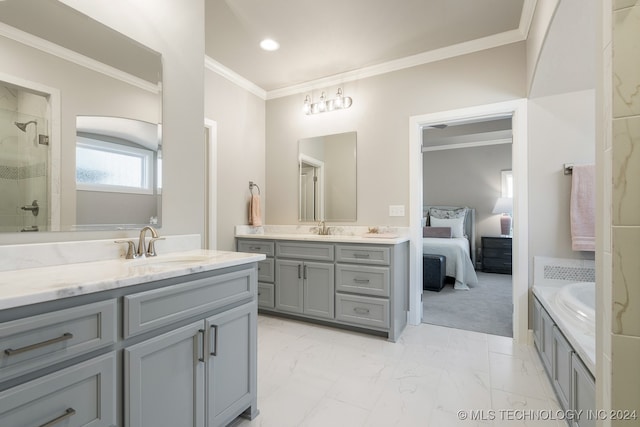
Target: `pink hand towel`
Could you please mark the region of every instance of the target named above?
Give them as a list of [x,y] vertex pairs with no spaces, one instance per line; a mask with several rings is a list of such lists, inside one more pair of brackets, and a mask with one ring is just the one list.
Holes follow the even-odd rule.
[[250,199],[249,206],[249,225],[258,226],[262,225],[260,205],[260,199],[259,195],[252,195]]
[[570,219],[571,225],[572,247],[573,251],[595,251],[595,165],[574,165],[572,172],[572,182],[570,206]]

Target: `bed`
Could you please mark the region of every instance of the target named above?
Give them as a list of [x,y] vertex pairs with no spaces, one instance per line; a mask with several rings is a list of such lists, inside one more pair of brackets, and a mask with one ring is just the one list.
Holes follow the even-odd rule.
[[[423,236],[423,254],[433,254],[446,256],[446,275],[455,279],[454,288],[458,290],[466,290],[477,283],[477,276],[475,270],[475,252],[475,209],[463,207],[447,206],[425,206],[424,213],[426,227]],[[445,234],[450,228],[451,237]],[[429,237],[437,234],[441,237]]]

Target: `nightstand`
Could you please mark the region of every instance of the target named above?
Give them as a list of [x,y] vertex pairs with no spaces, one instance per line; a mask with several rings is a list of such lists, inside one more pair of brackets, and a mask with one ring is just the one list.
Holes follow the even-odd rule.
[[512,274],[512,237],[482,237],[482,271],[484,272],[508,274]]

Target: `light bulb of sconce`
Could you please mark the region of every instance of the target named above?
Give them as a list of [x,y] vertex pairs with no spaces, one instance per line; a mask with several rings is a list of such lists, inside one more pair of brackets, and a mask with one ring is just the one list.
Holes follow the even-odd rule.
[[303,112],[308,115],[309,114],[311,113],[311,103],[309,95],[308,94],[305,98],[303,108]]
[[339,109],[343,108],[343,97],[341,88],[338,88],[337,94],[335,99],[333,102],[334,108]]
[[318,104],[318,109],[320,112],[324,112],[326,110],[327,104],[325,98],[325,94],[323,91]]

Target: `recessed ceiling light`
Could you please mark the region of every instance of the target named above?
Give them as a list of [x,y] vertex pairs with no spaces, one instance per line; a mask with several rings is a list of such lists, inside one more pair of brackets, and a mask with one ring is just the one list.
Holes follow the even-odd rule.
[[278,49],[280,45],[279,44],[279,43],[274,40],[270,39],[265,39],[260,42],[260,46],[263,50],[270,51],[274,51]]

